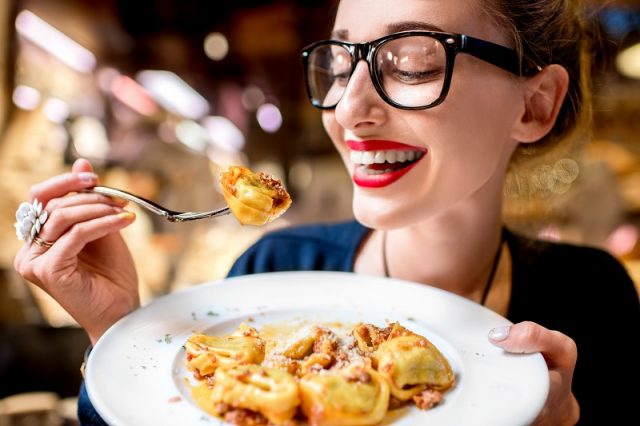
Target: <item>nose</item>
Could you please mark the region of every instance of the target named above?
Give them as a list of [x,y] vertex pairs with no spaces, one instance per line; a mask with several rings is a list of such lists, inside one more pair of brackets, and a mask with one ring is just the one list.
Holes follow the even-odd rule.
[[378,125],[384,120],[386,103],[379,95],[376,90],[365,61],[360,61],[357,65],[350,78],[343,94],[335,110],[336,119],[345,129],[354,129]]

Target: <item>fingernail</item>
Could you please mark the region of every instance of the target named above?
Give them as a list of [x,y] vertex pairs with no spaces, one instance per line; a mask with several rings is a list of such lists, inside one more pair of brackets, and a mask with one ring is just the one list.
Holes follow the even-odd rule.
[[129,219],[127,220],[133,219],[136,217],[135,213],[134,213],[130,211],[124,211],[117,214],[118,217],[124,219]]
[[80,180],[81,181],[87,183],[93,182],[93,181],[97,180],[97,176],[95,173],[87,172],[81,172],[77,174]]
[[510,326],[501,326],[491,329],[488,335],[489,339],[496,341],[501,341],[505,340],[508,336],[510,330]]

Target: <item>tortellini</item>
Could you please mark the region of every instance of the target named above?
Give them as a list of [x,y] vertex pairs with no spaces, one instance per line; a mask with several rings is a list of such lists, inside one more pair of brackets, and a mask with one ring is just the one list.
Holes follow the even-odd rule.
[[215,373],[211,396],[211,401],[215,410],[220,410],[219,414],[226,410],[226,406],[246,409],[260,413],[272,423],[281,425],[292,419],[296,412],[299,404],[299,396],[298,385],[293,376],[286,372],[278,369],[271,368],[255,365],[244,365],[228,369],[219,368]]
[[455,384],[455,375],[446,358],[429,340],[394,322],[383,329],[371,324],[357,324],[341,334],[324,325],[307,327],[281,341],[272,336],[263,338],[257,330],[243,323],[232,335],[221,337],[198,334],[191,336],[186,343],[187,364],[200,384],[193,389],[194,401],[206,411],[223,418],[226,422],[242,426],[263,424],[292,426],[305,419],[310,426],[376,425],[383,421],[389,410],[399,404],[412,404],[421,409],[429,409],[442,401],[442,394]]
[[449,363],[433,344],[423,337],[418,335],[408,335],[393,338],[381,344],[376,351],[372,354],[372,358],[377,365],[377,370],[388,380],[392,395],[403,402],[417,395],[426,389],[445,390],[452,386],[455,377]]
[[197,334],[191,336],[185,344],[187,355],[187,367],[201,376],[205,377],[214,374],[218,367],[230,368],[243,364],[260,364],[264,358],[265,352],[265,346],[257,331],[242,324],[234,334],[224,337],[220,337]]
[[407,401],[427,390],[445,391],[453,385],[455,376],[447,360],[435,346],[427,339],[410,331],[396,322],[383,329],[370,324],[358,324],[353,330],[353,335],[359,349],[370,356],[376,368],[387,380],[390,386],[391,395],[401,401]]
[[346,426],[373,425],[381,421],[386,414],[389,403],[389,386],[385,379],[377,372],[371,368],[363,365],[354,364],[332,372],[323,371],[306,375],[300,381],[300,391],[302,403],[302,411],[306,416],[311,426],[321,425],[332,426]]
[[255,173],[246,167],[236,166],[231,166],[228,170],[221,173],[220,182],[222,193],[229,208],[239,222],[244,225],[251,225],[260,226],[272,221],[284,213],[291,204],[292,200],[281,181],[270,176],[265,173]]

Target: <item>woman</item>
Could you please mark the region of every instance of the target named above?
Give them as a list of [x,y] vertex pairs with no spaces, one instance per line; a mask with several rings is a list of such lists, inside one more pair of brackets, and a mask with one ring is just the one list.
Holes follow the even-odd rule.
[[[341,0],[330,42],[312,44],[303,54],[309,95],[314,105],[323,109],[323,123],[354,181],[353,209],[358,222],[284,230],[265,236],[236,262],[229,275],[291,269],[331,269],[394,277],[433,285],[483,304],[514,321],[513,327],[490,330],[488,339],[508,352],[542,352],[550,371],[550,394],[536,423],[557,425],[610,423],[614,417],[637,418],[628,395],[619,391],[626,374],[637,378],[638,366],[622,342],[638,338],[638,294],[622,266],[606,253],[593,249],[525,240],[504,229],[501,220],[502,190],[510,162],[522,146],[552,145],[576,127],[586,106],[584,36],[577,6],[570,1],[406,0],[392,8],[386,0]],[[86,330],[94,344],[111,324],[139,306],[135,268],[119,232],[135,219],[118,201],[87,193],[67,195],[98,183],[88,162],[79,159],[70,172],[33,186],[31,197],[43,200],[51,217],[38,235],[37,244],[25,245],[15,259],[16,270],[51,294]],[[617,350],[607,350],[608,342],[615,342]]]

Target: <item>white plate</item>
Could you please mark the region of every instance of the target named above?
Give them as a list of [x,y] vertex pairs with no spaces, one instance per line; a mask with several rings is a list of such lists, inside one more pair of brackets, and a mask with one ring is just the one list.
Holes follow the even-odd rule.
[[160,298],[123,318],[107,331],[94,348],[89,358],[86,373],[86,387],[95,408],[110,425],[224,425],[222,421],[205,413],[191,399],[189,388],[191,374],[186,370],[183,344],[192,333],[199,332],[221,335],[230,333],[244,320],[258,329],[262,324],[288,321],[351,322],[362,321],[384,326],[386,321],[396,321],[431,340],[449,360],[456,375],[456,386],[444,395],[443,403],[427,412],[411,408],[389,415],[383,424],[406,425],[526,425],[535,418],[544,404],[548,390],[548,372],[541,354],[519,355],[507,354],[487,341],[487,333],[491,328],[510,323],[505,318],[469,300],[429,286],[403,281],[336,272],[286,272],[244,276],[198,286]]

